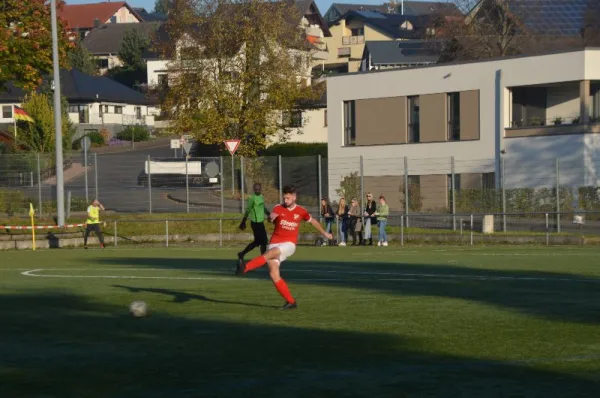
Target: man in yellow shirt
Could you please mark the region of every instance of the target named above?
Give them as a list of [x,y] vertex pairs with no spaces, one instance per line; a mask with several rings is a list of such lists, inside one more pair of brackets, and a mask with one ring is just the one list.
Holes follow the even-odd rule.
[[93,231],[99,239],[101,248],[104,248],[104,240],[102,232],[100,226],[100,212],[105,210],[104,206],[96,199],[92,203],[87,210],[88,217],[86,221],[86,230],[84,236],[84,248],[87,249],[87,241],[90,234]]

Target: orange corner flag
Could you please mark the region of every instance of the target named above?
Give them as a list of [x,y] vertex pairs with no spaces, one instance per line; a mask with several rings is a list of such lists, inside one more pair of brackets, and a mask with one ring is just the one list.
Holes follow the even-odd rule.
[[14,118],[17,120],[25,121],[30,122],[34,122],[33,118],[23,109],[17,106],[14,106]]

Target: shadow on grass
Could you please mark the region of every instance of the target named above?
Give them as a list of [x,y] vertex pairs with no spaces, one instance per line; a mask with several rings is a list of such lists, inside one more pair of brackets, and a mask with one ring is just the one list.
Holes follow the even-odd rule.
[[[533,369],[530,364],[498,362],[473,358],[460,358],[417,350],[421,342],[396,335],[361,333],[178,317],[160,313],[149,318],[135,319],[127,316],[122,306],[95,302],[78,295],[47,290],[0,296],[0,386],[5,397],[106,397],[117,398],[261,396],[266,397],[307,397],[338,397],[489,396],[541,396],[545,397],[594,396],[600,386],[597,379]],[[298,313],[275,313],[280,314],[279,322],[293,323]]]
[[[467,268],[454,265],[421,264],[363,263],[323,262],[292,260],[282,266],[282,276],[291,284],[329,285],[374,290],[398,295],[455,298],[479,302],[516,310],[535,316],[574,322],[600,324],[600,278],[569,274],[537,271],[510,271]],[[158,258],[123,257],[119,258],[102,258],[93,260],[104,265],[121,265],[179,270],[197,270],[210,275],[232,275],[235,265],[235,260],[188,258]],[[245,278],[268,278],[263,269],[247,274]]]
[[111,285],[114,287],[124,289],[132,293],[147,292],[167,295],[173,297],[172,303],[185,303],[192,300],[195,300],[221,304],[237,305],[253,307],[272,308],[279,308],[276,306],[267,306],[258,304],[232,301],[228,301],[212,299],[202,295],[186,293],[186,292],[169,289],[157,288],[143,288],[130,286],[116,285]]

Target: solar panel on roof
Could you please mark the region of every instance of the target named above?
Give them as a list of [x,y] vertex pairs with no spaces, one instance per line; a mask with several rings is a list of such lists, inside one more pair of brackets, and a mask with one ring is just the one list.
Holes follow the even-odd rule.
[[372,11],[357,11],[358,14],[366,18],[377,19],[385,19],[386,17],[382,14],[378,12]]

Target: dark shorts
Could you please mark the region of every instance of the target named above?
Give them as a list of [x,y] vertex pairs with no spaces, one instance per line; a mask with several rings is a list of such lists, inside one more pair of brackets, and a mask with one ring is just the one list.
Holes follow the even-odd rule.
[[267,234],[265,226],[263,222],[251,222],[251,228],[253,232],[255,242],[261,245],[266,245],[268,242]]

